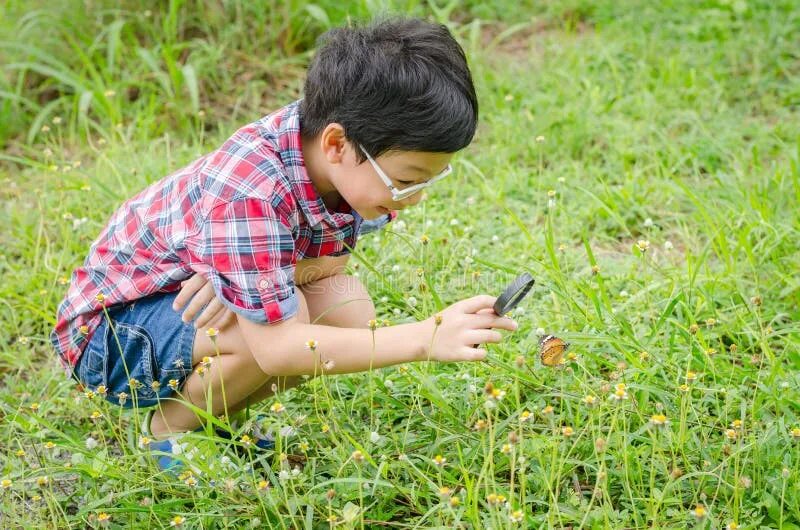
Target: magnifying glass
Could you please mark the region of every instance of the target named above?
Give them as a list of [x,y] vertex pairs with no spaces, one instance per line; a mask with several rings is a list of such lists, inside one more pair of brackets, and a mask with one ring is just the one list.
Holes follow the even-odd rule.
[[504,291],[497,299],[493,307],[494,312],[498,315],[504,315],[513,310],[529,292],[533,286],[535,282],[534,278],[528,273],[524,272],[514,279]]
[[[514,279],[497,299],[493,306],[493,310],[497,315],[502,316],[513,310],[529,292],[535,283],[535,279],[528,273],[524,272]],[[480,344],[475,344],[473,347],[477,348]]]

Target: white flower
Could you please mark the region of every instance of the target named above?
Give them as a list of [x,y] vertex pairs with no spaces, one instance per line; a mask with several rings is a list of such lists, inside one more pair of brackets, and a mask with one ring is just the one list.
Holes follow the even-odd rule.
[[291,426],[285,426],[280,429],[280,436],[285,437],[294,436],[292,435],[296,434],[296,430]]
[[398,308],[394,308],[393,310],[393,314],[395,315],[399,315],[401,314],[401,310]]
[[654,224],[652,219],[650,218],[646,218],[644,221],[644,227],[652,227]]
[[389,299],[388,296],[384,296],[380,298],[380,302],[386,304],[384,303],[388,303]]
[[279,480],[284,481],[289,480],[291,477],[290,473],[286,470],[281,470],[279,473]]
[[381,435],[377,432],[374,431],[370,433],[370,441],[373,443],[378,443],[381,439]]
[[536,334],[541,336],[545,335],[545,329],[541,327],[540,327],[536,329]]
[[494,243],[498,242],[500,239],[498,235],[493,235],[491,239],[491,242]]
[[416,307],[418,302],[416,298],[412,296],[407,299],[407,303],[411,308]]
[[391,271],[397,273],[395,272],[399,272],[401,269],[402,268],[398,265],[394,265],[393,267],[392,265]]
[[471,205],[475,204],[476,200],[474,196],[471,196],[466,199],[466,201],[467,205]]
[[619,295],[620,297],[625,298],[629,296],[629,294],[627,291],[623,290],[619,292]]
[[301,471],[299,467],[296,467],[292,469],[291,474],[294,477],[298,476],[301,472]]
[[386,379],[384,382],[384,384],[387,388],[392,389],[394,386],[394,382],[390,379]]
[[171,451],[173,455],[178,455],[183,454],[184,450],[188,447],[188,444],[184,443],[173,443],[172,446]]
[[95,449],[98,445],[98,444],[97,440],[90,436],[85,441],[85,445],[87,449],[91,450]]
[[450,225],[452,226],[456,226],[460,224],[458,220],[454,218],[450,220]]
[[672,243],[670,243],[672,242],[668,240],[664,242],[664,249],[667,251],[671,250],[674,248]]
[[430,227],[434,225],[433,220],[430,220],[430,219],[426,221],[426,227]]
[[74,231],[76,229],[79,227],[84,224],[88,221],[88,217],[81,217],[83,218],[74,219],[72,223],[72,227]]

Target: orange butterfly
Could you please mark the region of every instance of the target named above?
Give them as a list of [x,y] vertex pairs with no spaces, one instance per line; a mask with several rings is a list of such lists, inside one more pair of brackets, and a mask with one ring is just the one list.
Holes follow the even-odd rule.
[[553,335],[544,335],[539,341],[540,355],[542,363],[546,366],[552,367],[557,366],[562,363],[565,353],[569,347],[571,345],[560,338]]

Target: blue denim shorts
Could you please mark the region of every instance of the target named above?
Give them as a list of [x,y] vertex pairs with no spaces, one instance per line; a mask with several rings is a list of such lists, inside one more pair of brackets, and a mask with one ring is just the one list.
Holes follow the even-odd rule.
[[181,320],[181,314],[171,307],[177,292],[153,295],[133,302],[108,307],[109,318],[104,318],[102,324],[94,332],[75,368],[74,375],[88,389],[95,390],[102,385],[106,387],[106,399],[125,408],[156,406],[160,399],[171,397],[177,389],[181,388],[192,369],[192,353],[196,330],[191,322],[186,323]]

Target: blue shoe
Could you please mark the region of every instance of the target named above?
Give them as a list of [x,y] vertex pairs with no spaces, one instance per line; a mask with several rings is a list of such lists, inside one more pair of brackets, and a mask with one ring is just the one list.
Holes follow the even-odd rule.
[[[142,435],[150,439],[147,447],[151,452],[159,468],[166,471],[177,472],[181,470],[184,466],[183,460],[175,457],[184,453],[184,446],[181,442],[181,438],[187,433],[179,433],[162,440],[154,440],[150,428],[150,422],[156,409],[150,409],[145,414],[141,427]],[[205,432],[202,426],[192,432]]]

